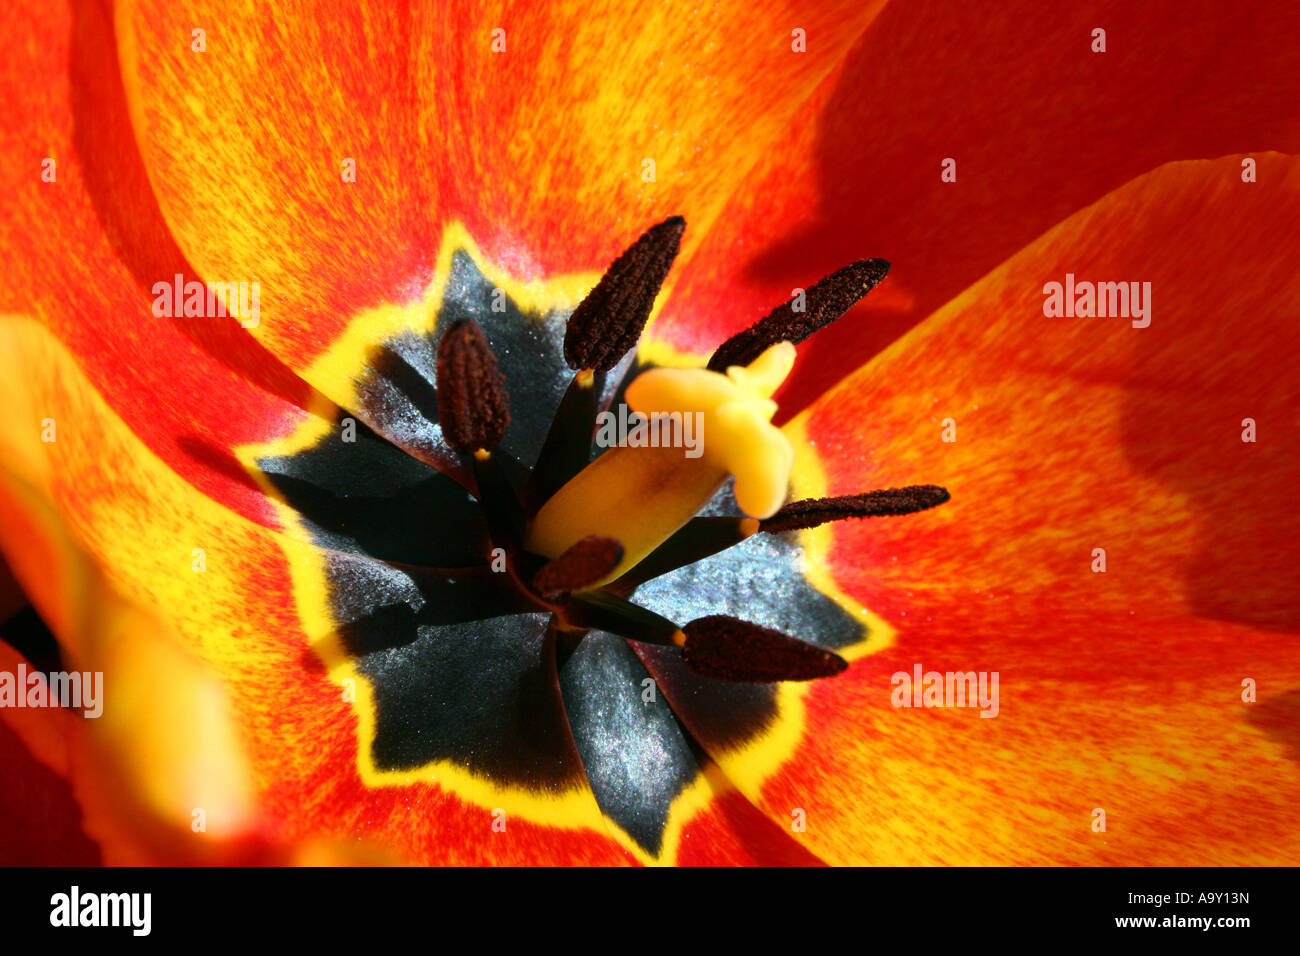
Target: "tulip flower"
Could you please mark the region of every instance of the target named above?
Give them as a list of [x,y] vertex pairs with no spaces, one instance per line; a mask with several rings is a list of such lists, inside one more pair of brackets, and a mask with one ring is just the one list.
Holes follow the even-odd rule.
[[[0,741],[32,788],[0,827],[0,844],[31,861],[22,820],[62,819],[63,859],[114,863],[729,864],[1285,864],[1299,857],[1295,547],[1295,238],[1300,206],[1293,14],[1267,5],[1214,13],[1171,0],[1134,8],[839,3],[588,9],[571,4],[18,2],[7,22],[0,326],[0,550],[17,586],[4,592],[0,669],[102,673],[102,717],[58,707],[0,707]],[[620,408],[645,426],[606,442],[599,424]]]

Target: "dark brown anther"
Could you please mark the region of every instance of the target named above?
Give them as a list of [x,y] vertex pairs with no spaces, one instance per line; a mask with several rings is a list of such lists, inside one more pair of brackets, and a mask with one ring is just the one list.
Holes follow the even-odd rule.
[[686,222],[681,216],[674,216],[649,229],[612,264],[596,286],[578,306],[568,320],[564,345],[564,355],[569,366],[576,370],[608,371],[638,342],[659,290],[677,254]]
[[943,487],[931,485],[920,485],[901,488],[879,490],[853,495],[791,502],[760,523],[760,531],[775,533],[811,528],[827,522],[851,518],[859,518],[906,515],[929,509],[947,502],[950,498],[949,492]]
[[686,625],[683,660],[691,670],[702,676],[719,681],[761,683],[814,679],[834,676],[848,667],[847,661],[829,650],[796,639],[778,631],[723,615],[716,615],[698,619]]
[[710,370],[722,372],[732,365],[744,366],[749,364],[771,346],[783,340],[798,344],[815,332],[839,318],[884,279],[891,265],[883,259],[865,259],[848,265],[827,276],[805,291],[801,311],[796,311],[797,297],[778,307],[754,325],[728,339],[714,352],[708,364]]
[[497,367],[497,360],[480,328],[473,321],[461,321],[444,332],[439,344],[436,371],[436,385],[440,424],[446,441],[456,450],[467,453],[492,450],[499,444],[509,423],[508,398],[504,378]]
[[614,539],[597,535],[592,535],[578,541],[557,558],[544,565],[533,578],[534,589],[546,600],[555,600],[568,593],[588,587],[600,580],[614,570],[622,559],[624,552],[621,543]]

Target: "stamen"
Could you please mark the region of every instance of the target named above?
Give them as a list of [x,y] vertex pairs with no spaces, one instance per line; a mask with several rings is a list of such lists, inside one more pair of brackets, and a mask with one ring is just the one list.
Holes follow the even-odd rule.
[[581,590],[594,584],[606,576],[619,564],[623,556],[623,546],[615,539],[596,535],[592,535],[582,539],[569,548],[559,557],[543,566],[533,578],[533,586],[545,600],[555,600],[568,593]]
[[795,501],[785,505],[769,518],[761,522],[760,529],[765,532],[776,533],[811,528],[827,522],[851,518],[906,515],[935,507],[948,501],[951,495],[944,487],[932,485],[919,485],[893,489],[876,490],[855,495]]
[[714,615],[695,620],[685,626],[686,641],[683,650],[683,660],[692,671],[707,678],[731,682],[765,683],[822,678],[836,675],[848,667],[847,661],[828,650],[796,639],[778,631],[723,615]]
[[596,286],[575,310],[568,320],[564,345],[565,360],[575,370],[609,371],[638,342],[659,290],[677,254],[686,222],[681,216],[674,216],[649,229],[612,264]]
[[627,593],[640,584],[659,576],[700,561],[744,541],[760,529],[760,521],[747,517],[710,516],[693,518],[640,562],[618,579],[614,586],[620,593]]
[[754,325],[726,340],[712,355],[707,368],[721,372],[734,365],[748,365],[771,345],[783,340],[798,344],[815,332],[839,318],[884,279],[891,265],[883,259],[865,259],[848,265],[827,276],[805,291],[802,311],[795,311],[797,297],[778,307]]
[[515,552],[521,545],[525,521],[525,513],[517,491],[504,468],[502,459],[510,460],[509,456],[500,451],[490,452],[480,450],[475,452],[471,460],[475,484],[474,492],[480,503],[487,522],[489,535],[494,545],[504,548],[509,554]]
[[590,462],[594,430],[599,398],[604,391],[606,372],[583,371],[574,376],[567,389],[553,420],[542,449],[534,466],[527,490],[527,497],[534,511],[543,504]]
[[603,591],[593,591],[575,595],[563,609],[563,626],[570,630],[598,629],[631,640],[665,646],[681,646],[685,639],[683,632],[674,622],[625,599]]
[[466,453],[492,450],[499,444],[509,423],[508,397],[503,376],[498,369],[497,360],[480,328],[473,321],[463,321],[454,325],[444,333],[439,344],[436,371],[436,383],[440,422],[447,442],[456,450]]

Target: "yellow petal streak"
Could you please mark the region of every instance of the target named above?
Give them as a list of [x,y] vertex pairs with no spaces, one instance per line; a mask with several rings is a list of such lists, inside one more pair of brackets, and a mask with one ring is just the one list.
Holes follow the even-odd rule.
[[700,510],[732,474],[737,502],[750,517],[765,518],[777,511],[786,498],[794,455],[789,440],[770,423],[778,405],[770,398],[792,369],[795,350],[790,342],[774,344],[747,367],[731,366],[725,375],[704,369],[656,368],[642,374],[626,389],[626,402],[633,411],[651,417],[675,413],[696,416],[699,456],[691,457],[684,448],[621,445],[607,451],[565,485],[539,511],[528,534],[528,549],[548,557],[556,557],[582,538],[595,534],[616,538],[624,547],[624,561],[602,582],[613,580],[641,560]]

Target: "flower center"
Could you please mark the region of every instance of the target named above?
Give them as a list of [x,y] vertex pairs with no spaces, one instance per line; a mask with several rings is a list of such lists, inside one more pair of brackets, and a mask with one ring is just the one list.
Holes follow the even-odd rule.
[[770,398],[793,366],[794,347],[786,341],[770,347],[748,367],[733,366],[726,375],[704,369],[651,369],[638,376],[625,391],[628,405],[651,422],[693,421],[698,455],[689,457],[681,446],[625,442],[608,450],[580,472],[544,504],[531,523],[525,545],[535,553],[556,559],[578,541],[591,535],[611,536],[622,544],[623,558],[598,584],[604,584],[631,569],[696,514],[714,497],[730,475],[734,477],[736,503],[751,517],[768,518],[785,502],[794,454],[787,437],[769,423],[778,406]]
[[[505,382],[483,332],[470,320],[446,330],[438,347],[436,391],[446,443],[466,457],[494,546],[516,603],[552,614],[552,627],[573,642],[594,628],[631,640],[680,648],[684,663],[698,674],[722,681],[769,682],[833,676],[848,665],[838,655],[813,643],[731,617],[709,615],[681,625],[630,602],[629,596],[648,579],[706,558],[757,533],[804,528],[840,518],[903,514],[936,506],[949,498],[944,488],[924,486],[786,504],[794,452],[786,436],[770,423],[777,408],[772,396],[793,367],[796,343],[842,314],[884,277],[889,265],[878,259],[855,263],[814,285],[797,304],[793,300],[721,346],[705,369],[649,369],[629,383],[624,395],[627,405],[650,422],[698,422],[698,455],[687,455],[681,447],[623,441],[591,459],[604,377],[637,342],[677,251],[685,222],[676,216],[648,230],[612,266],[568,320],[563,354],[574,375],[527,481],[516,487],[497,450],[511,418]],[[742,516],[696,518],[730,478]]]
[[[574,311],[576,276],[524,284],[492,265],[461,226],[448,226],[421,309],[397,316],[388,306],[357,317],[355,333],[333,346],[328,367],[346,376],[349,399],[253,454],[300,535],[285,536],[300,609],[318,658],[354,701],[360,777],[368,787],[429,782],[484,808],[513,806],[535,823],[586,818],[591,793],[616,834],[654,858],[672,843],[674,807],[702,778],[707,753],[752,754],[757,775],[774,769],[803,724],[800,681],[836,674],[889,629],[834,586],[821,560],[827,535],[790,533],[844,518],[909,514],[947,501],[947,491],[931,485],[785,502],[792,486],[818,496],[824,484],[816,450],[772,427],[773,396],[789,368],[793,346],[841,314],[885,276],[886,262],[866,259],[837,271],[717,348],[705,368],[661,370],[633,351],[676,253],[685,223],[673,218],[649,230],[624,252]],[[692,424],[688,448],[649,439],[622,424],[629,406],[646,415],[660,437]],[[799,450],[793,474],[787,462],[791,443]],[[607,518],[580,525],[602,507]]]

